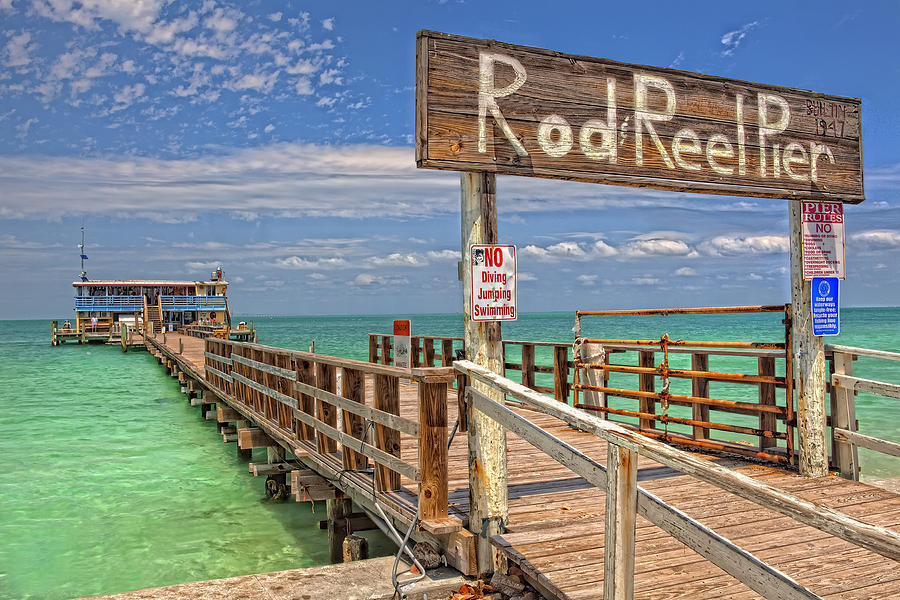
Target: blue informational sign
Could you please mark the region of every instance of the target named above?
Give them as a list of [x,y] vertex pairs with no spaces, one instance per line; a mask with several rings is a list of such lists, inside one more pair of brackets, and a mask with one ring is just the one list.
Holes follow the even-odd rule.
[[840,331],[839,305],[839,279],[835,277],[814,277],[811,282],[813,334],[817,336],[838,335]]

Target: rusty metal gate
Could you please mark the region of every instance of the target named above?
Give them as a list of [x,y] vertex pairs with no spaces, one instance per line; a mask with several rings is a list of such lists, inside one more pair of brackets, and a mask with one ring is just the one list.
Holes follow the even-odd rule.
[[[593,311],[576,311],[574,357],[574,403],[577,408],[601,413],[604,418],[615,420],[655,438],[689,447],[735,454],[783,464],[794,464],[794,430],[796,425],[793,398],[793,376],[792,345],[791,304],[781,305],[667,309]],[[784,341],[712,340],[670,339],[668,332],[655,339],[618,339],[583,335],[590,319],[591,330],[596,330],[595,317],[742,314],[783,313]]]

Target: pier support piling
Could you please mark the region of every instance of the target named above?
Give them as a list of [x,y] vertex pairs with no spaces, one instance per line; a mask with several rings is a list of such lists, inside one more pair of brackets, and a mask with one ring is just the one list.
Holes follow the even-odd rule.
[[[250,460],[252,457],[252,448],[243,449],[240,444],[236,444],[236,451],[238,459]],[[236,420],[235,424],[235,428],[239,430],[243,428],[249,428],[251,425],[249,421],[245,420]],[[234,437],[237,439],[237,436]]]
[[345,498],[326,500],[326,508],[328,523],[329,551],[331,563],[338,563],[343,562],[343,543],[348,533],[348,520],[352,513],[352,500]]
[[352,562],[360,560],[364,560],[369,558],[368,545],[366,538],[352,534],[345,537],[342,543],[342,556],[343,562]]

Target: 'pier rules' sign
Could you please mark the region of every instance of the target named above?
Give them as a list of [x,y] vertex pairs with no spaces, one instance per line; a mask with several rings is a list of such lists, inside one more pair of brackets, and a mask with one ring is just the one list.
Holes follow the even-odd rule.
[[471,318],[475,321],[492,321],[517,320],[516,273],[516,248],[511,245],[472,245],[470,253],[472,268],[472,295]]
[[839,292],[840,280],[834,277],[812,278],[811,289],[811,309],[813,325],[813,335],[817,336],[832,335],[840,335],[840,309]]
[[860,134],[860,100],[663,68],[642,66],[421,30],[417,40],[416,158],[418,167],[452,170],[490,172],[692,192],[858,203],[864,200]]
[[803,274],[804,279],[810,280],[816,277],[834,277],[845,280],[845,255],[843,205],[835,203],[805,201],[801,203]]

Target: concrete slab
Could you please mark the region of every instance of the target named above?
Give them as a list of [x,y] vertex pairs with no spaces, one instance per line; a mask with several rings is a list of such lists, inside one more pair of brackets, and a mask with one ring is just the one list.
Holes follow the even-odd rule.
[[[356,562],[199,582],[93,597],[94,600],[168,600],[198,598],[211,600],[390,600],[395,592],[390,581],[394,557],[385,557]],[[438,568],[428,572],[425,579],[404,590],[410,600],[445,598],[470,579],[451,568]],[[407,574],[400,577],[401,582],[412,577]],[[401,572],[409,567],[401,562]]]

